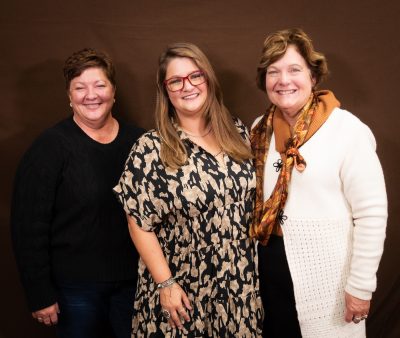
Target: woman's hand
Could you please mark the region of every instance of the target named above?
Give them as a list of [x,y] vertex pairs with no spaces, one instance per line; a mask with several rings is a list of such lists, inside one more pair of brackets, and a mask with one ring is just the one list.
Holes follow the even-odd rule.
[[59,310],[58,303],[55,303],[55,304],[32,313],[33,318],[37,319],[39,323],[43,323],[48,326],[54,325],[57,324],[58,320],[58,315],[60,311]]
[[346,322],[350,322],[352,321],[357,324],[358,323],[362,320],[366,319],[368,316],[369,311],[370,307],[370,301],[368,300],[363,300],[355,297],[345,292],[345,297],[346,307],[345,318]]
[[[160,281],[169,281],[172,277],[166,277],[172,275],[168,264],[155,232],[146,231],[139,227],[134,219],[128,215],[127,216],[130,234],[133,241],[143,261],[150,272],[154,281],[159,281],[159,283],[164,284]],[[160,303],[165,316],[172,327],[178,327],[179,329],[183,327],[182,321],[191,321],[187,311],[188,310],[192,310],[192,308],[186,294],[177,282],[172,284],[158,289],[160,296]]]
[[172,327],[177,327],[180,329],[182,328],[184,321],[191,321],[187,310],[192,310],[189,299],[186,294],[176,281],[172,285],[159,289],[160,298],[160,302],[162,309],[168,311],[170,315],[169,322]]

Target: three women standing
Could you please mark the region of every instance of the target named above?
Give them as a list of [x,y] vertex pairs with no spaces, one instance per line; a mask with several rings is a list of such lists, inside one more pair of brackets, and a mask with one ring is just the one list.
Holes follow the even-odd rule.
[[[267,93],[272,105],[268,112],[256,121],[251,133],[251,142],[256,162],[255,176],[246,128],[226,110],[215,74],[205,55],[193,44],[173,44],[161,55],[158,72],[157,129],[144,134],[133,147],[115,191],[127,214],[130,234],[140,254],[138,289],[134,306],[133,336],[195,337],[240,335],[251,337],[260,336],[262,311],[258,285],[255,243],[248,237],[255,189],[256,205],[251,233],[262,243],[259,247],[262,295],[265,309],[264,333],[265,337],[365,337],[365,323],[369,310],[369,301],[376,284],[376,272],[383,249],[387,211],[387,205],[383,175],[375,150],[375,140],[368,127],[350,113],[344,110],[331,92],[314,90],[327,73],[325,57],[314,50],[310,40],[304,32],[295,29],[276,32],[266,39],[258,71],[258,86]],[[34,318],[48,325],[57,324],[61,336],[99,336],[107,309],[92,321],[88,308],[99,310],[102,306],[87,303],[80,311],[69,305],[94,290],[100,295],[116,290],[116,282],[122,298],[127,300],[123,313],[128,314],[135,286],[135,253],[128,240],[121,213],[108,193],[129,147],[140,131],[128,129],[111,116],[115,87],[112,69],[105,58],[92,51],[81,51],[67,60],[65,75],[74,116],[44,133],[26,154],[17,174],[13,205],[13,235],[15,252]],[[123,325],[111,321],[110,326],[126,328],[120,336],[127,335],[127,319]],[[86,326],[84,332],[75,324]],[[121,318],[114,311],[112,318]]]

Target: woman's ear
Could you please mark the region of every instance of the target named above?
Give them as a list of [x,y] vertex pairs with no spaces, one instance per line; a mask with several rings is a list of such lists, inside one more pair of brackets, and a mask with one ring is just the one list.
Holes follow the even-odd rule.
[[312,75],[311,74],[312,88],[315,89],[317,82],[316,77]]
[[71,108],[72,107],[72,103],[71,96],[69,92],[70,91],[67,91],[67,95],[69,100],[69,104]]

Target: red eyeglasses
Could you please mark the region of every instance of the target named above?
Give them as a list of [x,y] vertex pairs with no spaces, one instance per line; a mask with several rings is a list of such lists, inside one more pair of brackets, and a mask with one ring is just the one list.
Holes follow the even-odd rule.
[[168,79],[163,82],[166,87],[169,91],[174,92],[179,91],[183,89],[185,80],[188,80],[192,86],[197,86],[205,82],[206,78],[204,72],[200,70],[198,70],[189,74],[185,77],[174,76],[169,79]]

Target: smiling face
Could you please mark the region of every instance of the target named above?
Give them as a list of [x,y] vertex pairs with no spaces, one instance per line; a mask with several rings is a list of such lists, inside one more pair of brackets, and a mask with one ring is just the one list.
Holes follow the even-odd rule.
[[87,68],[78,76],[72,79],[69,88],[69,96],[74,114],[74,118],[78,124],[82,123],[91,127],[103,124],[111,114],[111,109],[114,103],[115,89],[101,68]]
[[266,83],[266,89],[269,100],[281,110],[285,118],[291,125],[296,121],[297,115],[302,107],[306,104],[311,94],[315,81],[312,77],[311,72],[304,59],[294,46],[290,45],[287,49],[285,54],[280,59],[268,66],[265,79]]
[[[203,113],[203,108],[207,98],[207,81],[194,87],[187,78],[181,90],[173,92],[167,90],[170,101],[174,107],[179,119],[191,116],[195,116]],[[170,79],[174,77],[185,77],[194,72],[200,70],[198,66],[189,58],[183,57],[178,57],[171,60],[168,65],[165,77],[166,79]]]

